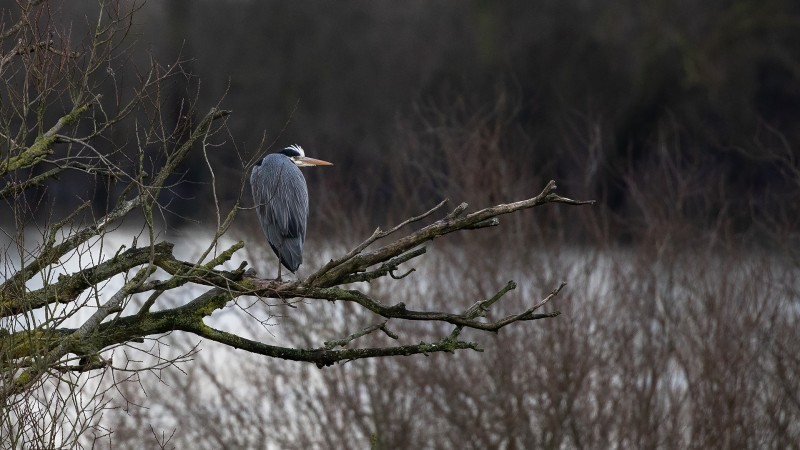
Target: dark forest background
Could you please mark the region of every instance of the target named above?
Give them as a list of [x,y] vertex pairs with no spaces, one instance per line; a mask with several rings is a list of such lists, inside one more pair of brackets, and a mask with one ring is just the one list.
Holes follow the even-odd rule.
[[[799,204],[800,78],[800,4],[787,0],[753,1],[673,2],[627,0],[613,2],[557,1],[260,2],[178,1],[144,3],[136,18],[125,59],[115,59],[107,74],[134,83],[136,71],[154,57],[164,64],[180,60],[186,76],[163,94],[171,102],[176,122],[182,120],[182,97],[196,98],[201,112],[215,103],[232,110],[230,141],[209,155],[216,174],[238,181],[250,158],[297,142],[311,155],[336,163],[332,169],[307,171],[312,197],[312,228],[358,204],[370,224],[382,223],[421,209],[446,196],[456,201],[512,201],[534,192],[548,179],[558,179],[561,191],[575,197],[594,198],[618,218],[618,238],[628,240],[653,202],[675,202],[690,220],[701,227],[718,222],[722,214],[737,234],[753,232],[753,217],[779,221],[794,230],[798,224],[786,206]],[[208,167],[199,154],[184,167],[184,182],[174,188],[168,222],[175,226],[204,219],[197,201],[211,201]],[[91,2],[65,2],[52,9],[53,21],[79,29],[88,25],[97,6]],[[87,196],[83,183],[66,183],[46,192],[65,207]],[[115,196],[115,188],[109,181],[91,189],[98,210]],[[238,182],[217,186],[222,199],[231,202],[238,193]],[[124,136],[125,125],[115,131]]]
[[[187,252],[200,241],[193,225],[208,226],[215,198],[228,207],[242,195],[244,208],[250,203],[246,175],[255,159],[294,143],[335,166],[304,170],[312,200],[305,261],[298,276],[384,227],[425,211],[444,198],[476,208],[532,197],[552,178],[564,197],[598,200],[593,207],[546,206],[501,219],[501,226],[435,241],[409,278],[364,287],[381,300],[455,311],[491,295],[511,278],[520,285],[497,316],[543,297],[562,281],[570,283],[550,307],[563,312],[559,317],[476,337],[486,352],[352,362],[325,369],[240,354],[204,341],[194,363],[121,385],[96,433],[83,435],[88,447],[103,438],[118,448],[140,448],[143,434],[153,443],[172,432],[176,448],[472,448],[800,448],[800,342],[797,338],[800,287],[800,2],[793,0],[672,1],[649,0],[369,1],[170,1],[141,3],[129,35],[97,81],[106,108],[113,109],[116,99],[154,59],[183,71],[158,97],[180,131],[215,104],[230,110],[225,145],[197,148],[161,200],[166,236]],[[336,302],[334,313],[311,301],[276,316],[267,329],[236,309],[230,314],[255,336],[312,347],[381,319]],[[120,190],[113,180],[73,171],[27,194],[36,224],[67,214],[83,199],[92,198],[96,215],[115,203]],[[95,25],[98,4],[88,0],[51,3],[47,20],[77,40]],[[244,258],[262,274],[275,268],[251,210],[243,209],[228,237],[247,240]],[[391,321],[391,327],[409,339],[437,334],[438,327]],[[134,137],[136,114],[101,137],[119,145]],[[169,336],[172,352],[193,351],[197,338],[177,332]],[[66,99],[62,109],[49,104],[50,124],[72,107]],[[133,155],[112,154],[119,166],[133,167]],[[14,2],[4,2],[3,14],[15,15]]]

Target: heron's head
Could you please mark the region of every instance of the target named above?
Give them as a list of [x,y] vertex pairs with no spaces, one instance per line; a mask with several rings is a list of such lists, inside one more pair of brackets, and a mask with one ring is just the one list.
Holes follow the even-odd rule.
[[298,145],[294,144],[278,152],[288,157],[299,167],[316,166],[333,165],[332,163],[317,159],[306,157],[303,149]]

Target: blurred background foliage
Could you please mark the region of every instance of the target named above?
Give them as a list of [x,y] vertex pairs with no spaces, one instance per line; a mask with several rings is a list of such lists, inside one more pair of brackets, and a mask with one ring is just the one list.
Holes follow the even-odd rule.
[[[231,111],[227,144],[208,152],[220,201],[231,205],[240,193],[240,179],[255,158],[293,143],[336,166],[305,171],[312,200],[305,270],[367,236],[374,229],[425,211],[445,197],[475,208],[532,197],[552,178],[563,196],[599,200],[594,208],[547,207],[502,219],[502,226],[436,242],[415,275],[400,283],[368,285],[382,300],[456,310],[488,296],[512,277],[520,283],[510,302],[532,302],[566,279],[570,284],[555,303],[561,317],[480,339],[486,353],[376,360],[324,370],[235,354],[210,346],[187,369],[119,386],[126,401],[105,418],[119,448],[140,448],[143,430],[176,430],[177,448],[259,448],[268,438],[283,448],[360,448],[375,436],[382,448],[793,448],[800,442],[800,342],[797,337],[800,214],[800,3],[792,0],[686,1],[641,0],[375,1],[171,1],[140,4],[131,33],[104,75],[130,89],[152,57],[165,66],[179,60],[185,75],[159,97],[180,124],[218,104]],[[341,337],[379,319],[357,315],[339,302],[335,320],[311,301],[283,315],[271,334],[313,347],[324,338]],[[206,222],[214,207],[209,167],[198,150],[164,200],[169,227]],[[110,179],[87,186],[85,173],[66,173],[55,183],[29,195],[66,212],[88,194],[99,211],[113,203],[119,190]],[[93,28],[98,4],[87,0],[50,4],[53,30],[70,29],[75,40]],[[274,265],[250,211],[243,211],[231,235],[248,237],[247,260],[262,273]],[[105,109],[113,109],[118,91],[98,78]],[[105,138],[123,144],[135,123],[121,123]],[[408,337],[432,331],[392,322]],[[195,227],[174,233],[190,244],[198,240]],[[196,346],[194,337],[175,334],[176,345]],[[14,14],[13,2],[5,2],[4,14]],[[53,121],[67,108],[52,107]]]
[[[580,0],[504,1],[357,1],[320,3],[313,1],[177,1],[144,3],[136,16],[128,58],[112,61],[118,82],[125,75],[132,81],[137,69],[153,56],[163,63],[180,59],[187,74],[184,84],[172,85],[176,122],[181,112],[180,98],[196,90],[200,112],[218,103],[232,110],[230,144],[209,155],[216,171],[237,180],[244,169],[236,153],[250,157],[298,143],[310,154],[336,163],[327,171],[306,171],[312,191],[312,221],[325,221],[341,207],[359,206],[373,225],[422,209],[443,197],[472,202],[511,201],[537,192],[546,179],[558,179],[563,194],[596,199],[620,218],[619,239],[630,237],[642,212],[641,200],[684,202],[685,211],[701,226],[714,222],[723,210],[737,232],[752,231],[752,215],[779,216],[793,230],[799,225],[785,214],[786,202],[797,202],[800,105],[800,3],[788,0],[688,1],[626,0],[611,3]],[[187,183],[175,188],[189,202],[172,199],[173,225],[203,218],[196,201],[211,201],[208,170],[200,155],[185,166]],[[52,17],[75,30],[92,24],[93,1],[55,3]],[[685,193],[669,192],[676,175],[695,177]],[[233,182],[218,185],[222,198],[232,202],[239,190]],[[99,188],[95,194],[100,208],[107,200],[107,191]],[[67,200],[76,194],[62,189],[58,195]]]

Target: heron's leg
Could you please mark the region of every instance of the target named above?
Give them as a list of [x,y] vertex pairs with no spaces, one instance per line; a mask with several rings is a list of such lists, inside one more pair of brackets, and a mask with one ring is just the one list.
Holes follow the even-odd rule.
[[279,257],[278,260],[278,277],[277,275],[276,281],[281,281],[281,262]]

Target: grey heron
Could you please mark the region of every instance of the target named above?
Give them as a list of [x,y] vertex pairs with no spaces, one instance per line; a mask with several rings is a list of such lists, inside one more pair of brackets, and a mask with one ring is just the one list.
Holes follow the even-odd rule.
[[281,281],[281,264],[294,273],[302,262],[302,255],[305,238],[308,213],[308,193],[305,179],[298,167],[332,165],[330,162],[306,157],[302,148],[297,145],[292,145],[280,151],[267,155],[253,167],[250,178],[252,193],[259,222],[270,246],[279,259],[277,280]]

